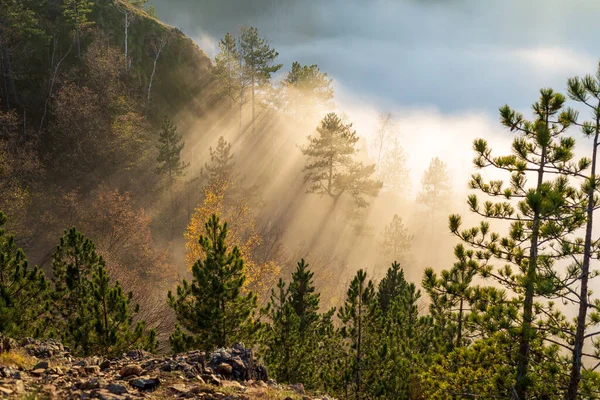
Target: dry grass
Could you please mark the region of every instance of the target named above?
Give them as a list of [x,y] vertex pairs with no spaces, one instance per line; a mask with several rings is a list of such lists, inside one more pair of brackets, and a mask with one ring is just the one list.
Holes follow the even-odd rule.
[[0,365],[3,365],[20,369],[29,369],[33,367],[37,360],[33,357],[20,350],[11,350],[7,352],[0,353]]

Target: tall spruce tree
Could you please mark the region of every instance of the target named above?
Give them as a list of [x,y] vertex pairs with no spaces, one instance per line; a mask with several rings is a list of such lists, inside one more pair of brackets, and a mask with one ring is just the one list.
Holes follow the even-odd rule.
[[244,261],[237,246],[231,249],[226,245],[227,223],[220,224],[219,216],[212,215],[205,225],[205,235],[200,235],[199,242],[205,257],[196,261],[192,268],[193,279],[191,283],[185,280],[178,286],[175,294],[169,291],[168,298],[169,304],[174,310],[178,321],[185,330],[178,328],[171,338],[171,344],[174,351],[197,347],[210,350],[216,347],[230,346],[242,338],[250,324],[250,317],[256,306],[257,298],[252,292],[244,294],[242,288],[245,280],[244,269]]
[[243,27],[239,41],[239,53],[240,57],[243,61],[243,72],[250,86],[252,114],[252,128],[254,133],[255,128],[256,112],[256,92],[265,86],[270,83],[271,75],[280,70],[283,64],[275,64],[275,60],[279,54],[271,47],[266,39],[260,37],[258,33],[258,29],[254,27]]
[[133,293],[125,294],[119,282],[112,284],[106,270],[104,260],[96,252],[94,243],[72,227],[65,232],[53,255],[52,269],[55,288],[53,295],[53,333],[57,336],[77,354],[85,356],[100,354],[107,356],[116,356],[131,348],[141,348],[152,352],[157,347],[155,331],[146,331],[144,320],[133,323],[133,315],[138,312],[139,307],[131,303]]
[[38,336],[43,328],[42,317],[46,312],[49,306],[48,299],[48,293],[49,285],[42,270],[37,267],[31,268],[28,264],[25,254],[22,249],[17,249],[14,237],[6,233],[3,227],[8,219],[4,214],[0,211],[0,333],[16,338],[28,335],[33,336]]
[[[527,399],[531,380],[530,371],[531,349],[537,334],[535,323],[543,315],[552,315],[555,311],[543,309],[552,303],[541,304],[534,307],[536,297],[554,298],[559,290],[555,281],[556,272],[554,268],[555,260],[564,256],[552,246],[556,239],[570,234],[582,225],[584,218],[583,213],[574,211],[569,200],[576,195],[562,171],[567,169],[579,170],[585,168],[587,164],[571,165],[574,141],[563,134],[575,118],[574,111],[564,109],[565,97],[550,89],[542,89],[540,99],[533,106],[535,120],[529,121],[506,105],[500,109],[501,123],[520,135],[513,141],[512,154],[501,157],[493,157],[486,141],[482,139],[475,140],[474,149],[476,153],[475,166],[480,169],[491,167],[510,173],[510,184],[505,188],[501,180],[485,182],[480,174],[474,174],[469,186],[493,198],[504,198],[504,201],[485,201],[481,205],[476,195],[469,195],[468,202],[471,211],[488,219],[496,219],[510,222],[509,234],[504,237],[492,231],[489,222],[484,221],[476,228],[461,230],[461,218],[457,215],[450,216],[450,229],[464,241],[480,250],[477,257],[483,260],[498,259],[506,263],[505,267],[496,272],[489,264],[481,269],[483,276],[492,276],[522,298],[522,311],[518,341],[519,345],[514,392],[519,399]],[[533,178],[533,183],[529,184],[528,178]],[[517,271],[512,270],[511,265],[516,267]]]
[[316,136],[309,136],[309,144],[301,150],[307,158],[307,163],[303,169],[305,182],[310,184],[308,192],[328,196],[333,199],[333,208],[344,193],[353,198],[357,207],[365,207],[369,204],[364,197],[376,197],[383,183],[372,178],[374,171],[374,165],[366,165],[353,159],[357,152],[356,145],[358,137],[351,124],[344,124],[340,118],[334,113],[329,113],[323,119],[318,127]]

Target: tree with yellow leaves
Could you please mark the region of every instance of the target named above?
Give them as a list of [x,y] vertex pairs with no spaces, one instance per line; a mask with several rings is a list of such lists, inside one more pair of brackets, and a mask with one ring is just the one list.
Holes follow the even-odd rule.
[[204,201],[195,208],[187,228],[184,234],[186,241],[186,254],[184,259],[189,270],[197,260],[206,256],[203,248],[198,241],[198,238],[205,228],[205,223],[211,215],[215,214],[224,220],[228,221],[228,233],[226,241],[229,246],[237,246],[244,261],[244,272],[246,279],[243,290],[252,291],[258,295],[259,301],[267,299],[271,288],[275,285],[281,269],[273,260],[258,260],[255,253],[263,241],[263,237],[257,231],[255,217],[247,203],[244,197],[231,201],[231,205],[224,200],[232,185],[230,180],[217,180],[204,188]]

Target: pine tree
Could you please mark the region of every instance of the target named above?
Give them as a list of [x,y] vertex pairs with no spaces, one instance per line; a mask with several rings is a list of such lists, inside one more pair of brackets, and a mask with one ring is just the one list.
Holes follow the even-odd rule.
[[301,363],[308,361],[302,357],[301,347],[306,344],[302,342],[300,335],[300,319],[292,306],[290,302],[290,293],[284,281],[280,279],[277,285],[276,289],[272,289],[270,301],[267,307],[269,319],[272,321],[267,334],[266,343],[267,349],[265,353],[265,358],[270,371],[278,381],[295,383],[300,381],[298,378],[299,374],[305,366]]
[[401,295],[401,294],[405,289],[407,284],[408,284],[404,277],[404,272],[401,268],[399,262],[393,262],[388,270],[387,269],[386,275],[380,282],[378,286],[377,297],[379,307],[384,314],[387,314],[391,307],[392,302]]
[[[586,332],[590,326],[600,324],[600,315],[597,311],[593,311],[588,315],[589,310],[598,310],[599,300],[592,301],[590,297],[589,280],[597,275],[591,269],[591,263],[597,250],[597,240],[593,239],[593,222],[594,212],[598,207],[598,199],[596,194],[600,186],[600,181],[596,173],[596,165],[598,158],[598,147],[600,143],[600,63],[596,76],[588,75],[583,78],[576,77],[568,80],[568,91],[569,97],[591,110],[592,120],[579,124],[573,121],[581,130],[585,137],[592,139],[592,153],[590,159],[582,159],[581,163],[589,163],[590,167],[589,173],[579,174],[569,170],[569,174],[577,178],[584,178],[580,191],[581,205],[584,209],[586,217],[585,236],[582,241],[575,241],[571,238],[566,238],[563,244],[569,249],[569,253],[581,254],[581,259],[575,257],[575,267],[571,275],[579,277],[573,281],[571,286],[579,285],[579,292],[577,297],[578,309],[575,332],[573,332],[572,361],[569,384],[565,398],[569,400],[577,400],[582,374],[583,362],[582,362],[584,342],[588,339],[592,340],[595,335]],[[568,288],[566,296],[572,298],[573,288]],[[572,243],[577,243],[573,247]]]
[[377,300],[371,311],[369,318],[369,334],[374,337],[372,341],[372,349],[367,353],[365,380],[371,396],[384,399],[408,399],[413,398],[411,384],[418,370],[418,365],[427,364],[427,357],[437,349],[437,339],[431,318],[419,316],[418,304],[420,297],[420,292],[414,283],[410,283],[404,279],[404,272],[397,263],[393,263],[387,272],[385,277],[380,281],[376,295]]
[[[276,289],[272,289],[271,300],[265,310],[271,322],[268,326],[266,336],[263,342],[266,347],[265,357],[270,370],[279,381],[294,383],[301,382],[308,388],[320,388],[320,382],[333,371],[333,363],[338,357],[328,358],[333,351],[326,344],[335,339],[333,324],[331,320],[334,310],[319,315],[320,294],[316,292],[313,282],[313,273],[305,261],[301,260],[292,276],[292,283],[287,287],[281,278]],[[330,360],[324,363],[324,359]]]
[[219,88],[219,95],[227,99],[231,108],[236,104],[243,105],[243,97],[241,93],[244,83],[241,79],[241,74],[240,55],[237,46],[236,39],[228,32],[219,42],[218,46],[220,51],[215,57],[215,67],[214,72],[216,77],[220,83]]
[[177,132],[177,127],[168,116],[164,116],[157,146],[159,153],[157,157],[158,166],[156,168],[156,173],[163,175],[167,175],[169,182],[169,186],[172,186],[176,178],[184,175],[185,170],[190,164],[181,161],[181,152],[186,144],[182,140],[182,135]]
[[377,166],[376,176],[383,182],[383,190],[393,193],[401,198],[405,198],[411,187],[411,183],[407,166],[407,159],[406,155],[397,136],[390,139],[390,145],[384,150],[380,162]]
[[249,318],[256,306],[256,296],[251,292],[243,295],[242,288],[245,280],[244,269],[244,262],[237,247],[229,248],[226,243],[227,231],[227,223],[220,224],[218,216],[214,215],[205,223],[205,234],[200,237],[199,242],[205,255],[204,259],[199,259],[192,267],[193,280],[190,284],[186,279],[177,288],[176,294],[169,292],[168,297],[170,306],[174,309],[178,322],[190,335],[180,330],[171,337],[172,350],[197,347],[209,350],[218,347],[230,346],[241,338],[250,324]]
[[107,356],[115,356],[131,348],[141,348],[152,351],[156,348],[155,331],[146,331],[143,320],[133,325],[133,315],[138,312],[139,306],[131,304],[132,293],[125,294],[119,283],[111,284],[106,270],[104,260],[96,252],[94,243],[72,227],[65,232],[53,255],[52,269],[55,288],[53,295],[53,323],[54,333],[77,354],[83,355],[100,354]]
[[78,58],[81,58],[81,42],[80,38],[82,29],[94,23],[88,22],[88,16],[92,11],[94,4],[94,0],[63,0],[63,16],[74,25],[77,44]]
[[319,68],[316,64],[303,66],[297,62],[293,62],[292,67],[283,82],[286,92],[288,106],[298,110],[306,111],[301,116],[319,111],[330,104],[334,94],[333,87],[331,86],[332,80],[326,73],[321,72]]
[[6,233],[3,227],[7,220],[6,216],[0,211],[0,333],[14,338],[28,335],[38,336],[43,328],[42,318],[49,306],[48,301],[48,293],[49,285],[42,270],[37,267],[31,268],[28,264],[25,254],[22,249],[17,249],[14,237]]
[[451,194],[451,187],[449,173],[448,175],[446,164],[437,157],[432,159],[428,168],[424,173],[422,179],[422,189],[417,197],[417,201],[427,207],[429,212],[436,213],[446,208]]
[[430,268],[425,269],[422,285],[431,300],[430,313],[449,339],[450,348],[464,345],[468,343],[464,333],[468,331],[466,324],[471,305],[476,299],[476,290],[471,284],[479,270],[480,266],[473,251],[465,249],[464,245],[460,244],[455,247],[454,253],[457,261],[450,270],[443,270],[439,276]]
[[208,180],[208,185],[231,183],[235,166],[234,156],[231,150],[231,143],[227,142],[222,135],[218,140],[217,147],[213,150],[212,146],[209,149],[211,162],[205,164],[202,173]]
[[[531,344],[537,334],[534,322],[542,315],[553,315],[557,311],[543,307],[551,307],[552,303],[534,306],[534,300],[539,296],[550,298],[555,297],[563,284],[556,281],[555,260],[564,257],[561,250],[552,245],[558,238],[566,236],[579,228],[583,224],[584,214],[571,207],[576,194],[564,174],[565,170],[581,170],[586,164],[572,165],[574,140],[562,135],[575,118],[573,110],[563,110],[565,97],[550,89],[541,89],[540,100],[533,105],[535,120],[529,121],[506,105],[500,109],[501,122],[512,131],[516,131],[520,134],[513,142],[511,155],[493,158],[485,140],[479,138],[473,143],[476,156],[474,162],[477,168],[493,167],[511,173],[510,185],[504,189],[502,180],[485,182],[479,173],[474,175],[469,185],[490,197],[503,197],[505,201],[479,203],[477,195],[469,195],[468,202],[471,211],[488,219],[497,219],[511,222],[509,233],[505,238],[491,231],[489,222],[483,221],[478,228],[460,230],[461,220],[457,214],[450,217],[450,230],[467,243],[479,249],[478,258],[485,261],[495,258],[506,261],[507,265],[496,273],[490,265],[482,267],[480,271],[485,278],[491,276],[522,297],[522,317],[519,328],[517,374],[514,389],[519,399],[526,399],[531,380],[530,372]],[[528,185],[528,172],[536,179],[532,185]],[[516,273],[511,269],[511,264],[519,269]],[[549,175],[555,179],[551,181],[546,180]]]
[[365,355],[368,351],[368,325],[369,315],[375,295],[375,289],[372,281],[367,279],[367,275],[365,271],[359,270],[351,282],[349,286],[344,304],[338,313],[338,317],[342,323],[341,334],[348,341],[351,350],[349,354],[347,371],[349,372],[347,378],[351,384],[355,399],[359,399],[364,398],[363,375],[365,369]]
[[301,150],[307,158],[307,163],[303,170],[305,174],[304,181],[310,183],[308,192],[328,196],[333,199],[333,208],[345,192],[353,198],[357,207],[366,207],[369,203],[363,198],[366,196],[373,197],[377,195],[382,186],[382,182],[370,178],[374,172],[374,165],[365,166],[360,162],[355,161],[353,157],[357,152],[356,145],[358,138],[355,131],[351,129],[352,124],[344,124],[335,113],[329,113],[324,118],[317,129],[317,136],[309,136],[309,144]]
[[292,275],[292,281],[289,287],[289,301],[292,307],[299,319],[300,323],[300,333],[303,338],[308,331],[314,327],[314,325],[319,319],[320,294],[317,293],[313,281],[314,272],[309,269],[309,266],[303,258],[297,265],[296,269]]
[[409,234],[402,221],[401,217],[395,214],[389,225],[385,226],[384,230],[382,233],[382,240],[379,244],[381,251],[386,263],[397,261],[406,261],[406,257],[411,245],[413,236]]
[[160,175],[166,175],[168,179],[168,183],[170,200],[171,216],[170,221],[170,234],[172,239],[174,234],[175,220],[175,207],[173,195],[173,186],[176,178],[184,175],[185,171],[189,164],[181,161],[181,152],[186,144],[182,140],[182,135],[177,132],[177,127],[168,116],[164,116],[162,126],[158,141],[157,148],[159,152],[157,159],[158,164],[155,171]]
[[256,91],[260,89],[270,82],[271,75],[279,70],[283,64],[274,64],[275,60],[279,54],[271,47],[266,39],[259,37],[257,28],[251,27],[243,27],[241,33],[239,46],[240,52],[240,56],[243,61],[243,73],[247,78],[250,88],[251,93],[252,121],[253,133],[255,128],[256,112],[255,113],[256,98]]
[[133,315],[139,312],[139,305],[131,305],[133,295],[132,291],[126,294],[118,281],[113,286],[104,266],[100,264],[93,274],[90,287],[91,291],[93,308],[92,319],[94,323],[94,334],[97,338],[95,345],[103,356],[120,355],[125,350],[134,347],[138,347],[148,351],[154,351],[158,347],[155,330],[146,331],[145,321],[138,321],[134,326],[133,321]]

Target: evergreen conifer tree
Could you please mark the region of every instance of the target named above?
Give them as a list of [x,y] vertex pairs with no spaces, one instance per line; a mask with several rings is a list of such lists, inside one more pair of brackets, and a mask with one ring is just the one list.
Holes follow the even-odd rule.
[[289,287],[289,301],[300,321],[300,330],[302,338],[310,329],[314,329],[314,325],[319,319],[320,294],[316,292],[316,289],[313,282],[314,273],[309,268],[309,266],[303,258],[297,265],[296,269],[292,275],[292,280]]
[[254,27],[243,27],[241,34],[239,46],[239,55],[243,61],[243,72],[250,86],[251,95],[252,121],[253,133],[255,128],[256,112],[255,113],[256,103],[256,91],[260,89],[270,82],[271,75],[281,69],[282,64],[275,64],[275,60],[279,54],[271,47],[266,39],[260,37],[258,33],[258,29]]
[[[476,195],[469,195],[468,204],[473,212],[487,219],[505,220],[510,222],[509,234],[504,237],[492,231],[488,222],[484,221],[476,228],[461,230],[461,218],[457,215],[450,216],[450,229],[464,241],[478,249],[477,258],[486,262],[493,258],[506,261],[505,267],[495,272],[490,264],[482,266],[480,271],[484,277],[492,276],[521,297],[522,311],[518,335],[519,348],[514,392],[521,399],[527,399],[531,378],[530,374],[531,344],[537,335],[536,321],[544,315],[553,315],[557,311],[543,308],[552,307],[552,303],[534,306],[535,297],[553,298],[560,292],[562,284],[556,282],[555,260],[564,257],[561,250],[555,247],[556,239],[570,234],[583,224],[584,214],[570,206],[576,194],[564,174],[565,170],[577,171],[587,167],[586,163],[576,165],[572,163],[574,140],[562,135],[576,117],[572,110],[564,110],[565,97],[551,89],[541,89],[540,100],[533,105],[535,120],[529,121],[506,105],[500,109],[502,124],[519,134],[512,144],[512,154],[501,157],[493,157],[486,141],[480,138],[474,141],[476,156],[474,162],[477,168],[491,167],[509,172],[511,176],[509,185],[505,188],[501,180],[485,182],[480,174],[474,174],[469,186],[493,198],[503,198],[505,201],[485,201],[481,205]],[[528,184],[528,174],[534,178],[532,185]],[[511,264],[518,270],[512,271]]]
[[350,351],[348,355],[345,375],[347,380],[346,384],[349,384],[356,400],[361,399],[365,397],[363,383],[363,375],[366,369],[365,360],[366,355],[370,349],[369,326],[369,320],[375,294],[374,284],[371,280],[367,280],[367,275],[365,271],[359,270],[351,282],[349,286],[344,304],[337,314],[342,324],[341,333],[349,345]]
[[418,202],[426,206],[431,213],[437,213],[442,209],[447,208],[447,205],[451,192],[450,178],[448,173],[446,164],[437,157],[432,159],[428,168],[424,173],[422,179],[422,189],[417,198]]
[[472,250],[466,250],[463,244],[458,244],[454,250],[457,261],[450,270],[443,270],[439,276],[430,268],[425,269],[422,285],[429,296],[431,301],[430,308],[430,313],[443,332],[444,336],[448,337],[449,348],[461,346],[468,343],[464,335],[468,330],[466,324],[471,305],[475,300],[476,289],[471,284],[477,274],[480,266]]
[[209,148],[211,164],[206,163],[201,174],[205,175],[208,181],[208,185],[223,184],[231,183],[235,166],[234,156],[231,150],[231,143],[227,142],[223,136],[219,137],[217,145],[215,149],[211,147]]
[[592,139],[592,150],[590,159],[583,159],[582,163],[590,163],[590,172],[580,174],[575,171],[568,171],[570,175],[584,180],[580,190],[581,205],[584,209],[586,217],[585,230],[585,237],[581,240],[566,239],[563,244],[571,254],[580,254],[582,258],[574,257],[575,261],[571,276],[577,277],[566,291],[567,297],[572,298],[574,285],[580,286],[577,298],[578,312],[572,342],[572,362],[569,383],[565,399],[574,400],[578,398],[583,365],[583,347],[586,340],[592,340],[597,334],[585,332],[592,326],[600,323],[600,315],[597,310],[600,304],[600,300],[592,300],[590,296],[589,281],[597,275],[590,267],[595,254],[598,250],[597,240],[593,239],[593,231],[594,211],[598,209],[598,199],[597,194],[600,184],[596,171],[598,158],[598,146],[600,146],[600,63],[595,76],[588,75],[583,78],[575,77],[568,80],[568,93],[570,98],[583,105],[591,111],[592,119],[583,123],[572,122],[579,127],[586,138]]
[[186,144],[182,140],[182,135],[177,132],[177,127],[169,117],[165,116],[163,120],[157,146],[159,153],[157,157],[158,164],[156,168],[156,173],[163,175],[167,175],[169,182],[169,186],[172,186],[175,179],[180,176],[184,175],[185,170],[190,164],[181,161],[181,152]]
[[6,216],[0,211],[0,333],[13,337],[20,337],[28,335],[38,336],[43,328],[41,318],[48,308],[48,293],[49,285],[42,270],[37,267],[31,268],[28,264],[25,254],[22,249],[17,249],[14,237],[6,233],[3,227],[7,220]]
[[329,105],[333,97],[332,79],[325,73],[321,72],[318,66],[314,64],[309,66],[307,65],[302,66],[299,62],[293,62],[292,67],[283,82],[285,88],[288,105],[296,110],[303,110],[306,112],[300,115],[303,117],[321,109]]
[[115,356],[131,348],[140,348],[150,351],[155,350],[157,344],[155,339],[156,335],[154,331],[146,331],[143,320],[133,324],[133,315],[139,310],[139,306],[131,304],[132,293],[125,294],[119,283],[112,284],[106,271],[104,261],[96,252],[93,242],[72,227],[65,232],[53,255],[52,270],[54,275],[53,312],[53,323],[54,333],[77,354],[83,355],[100,354],[107,356]]
[[344,124],[340,118],[334,113],[329,113],[323,119],[318,127],[316,136],[309,136],[309,144],[301,150],[307,158],[307,163],[303,170],[305,174],[304,181],[310,184],[308,192],[328,196],[333,199],[334,208],[341,196],[346,193],[354,199],[357,207],[366,207],[368,204],[364,196],[376,197],[383,183],[372,178],[374,171],[374,165],[364,165],[360,162],[355,161],[353,157],[357,154],[356,144],[359,139],[351,124]]
[[157,157],[158,164],[155,171],[160,175],[166,175],[168,179],[169,194],[170,198],[171,217],[170,221],[171,239],[174,235],[175,217],[175,207],[173,195],[173,186],[176,178],[185,175],[185,170],[190,164],[181,161],[181,152],[186,144],[182,140],[182,135],[177,132],[177,127],[167,115],[163,120],[157,146],[159,153]]
[[241,81],[241,62],[236,40],[228,31],[225,36],[220,40],[218,45],[220,51],[215,57],[215,74],[220,83],[219,88],[219,95],[226,98],[232,108],[237,104],[242,105],[243,97],[240,92],[243,90],[243,81]]
[[177,350],[198,347],[208,350],[231,345],[242,338],[250,324],[249,318],[256,306],[257,299],[253,293],[241,293],[245,279],[244,270],[244,261],[237,247],[229,248],[226,243],[227,223],[222,224],[215,214],[205,223],[205,235],[201,235],[199,242],[205,255],[204,259],[199,259],[192,267],[193,279],[191,283],[185,280],[177,288],[177,292],[168,294],[169,305],[174,309],[178,322],[185,330],[178,329],[171,337],[172,349]]
[[78,58],[81,58],[81,29],[92,24],[88,20],[88,16],[92,11],[94,4],[94,0],[63,0],[63,15],[69,22],[73,24],[75,31],[78,54]]
[[406,261],[408,250],[409,252],[413,236],[408,233],[408,232],[404,225],[401,217],[395,214],[392,219],[389,225],[385,226],[384,230],[382,233],[382,239],[379,244],[381,254],[385,260],[385,262]]
[[277,285],[276,289],[272,289],[270,302],[267,308],[271,322],[267,335],[267,350],[265,356],[269,369],[273,374],[275,378],[282,382],[301,382],[298,379],[299,374],[304,366],[301,365],[303,361],[300,349],[303,344],[300,337],[300,319],[296,313],[290,302],[289,295],[289,289],[281,278]]

